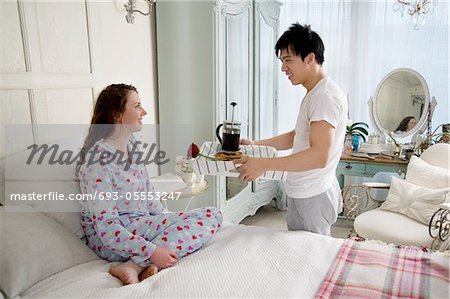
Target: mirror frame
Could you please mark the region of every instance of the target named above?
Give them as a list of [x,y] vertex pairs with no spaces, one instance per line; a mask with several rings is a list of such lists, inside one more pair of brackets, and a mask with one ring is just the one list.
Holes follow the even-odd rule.
[[384,77],[378,85],[375,91],[374,96],[370,98],[368,103],[369,105],[370,115],[371,121],[374,126],[376,133],[382,136],[385,130],[382,125],[378,116],[377,111],[378,95],[379,97],[380,90],[383,85],[390,77],[392,75],[399,72],[407,72],[413,74],[418,78],[424,89],[425,97],[424,114],[423,112],[415,127],[411,130],[407,132],[403,133],[393,133],[393,137],[402,138],[407,137],[414,134],[420,130],[424,130],[428,125],[428,114],[432,114],[436,102],[434,96],[430,102],[430,94],[428,86],[424,78],[416,71],[412,69],[408,68],[399,68],[393,70],[386,75]]

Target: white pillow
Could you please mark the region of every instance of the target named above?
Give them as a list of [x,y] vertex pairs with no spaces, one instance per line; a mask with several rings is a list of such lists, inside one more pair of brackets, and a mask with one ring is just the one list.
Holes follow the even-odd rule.
[[446,196],[450,189],[431,189],[424,187],[420,187],[400,179],[393,177],[391,181],[391,185],[388,196],[385,201],[381,206],[381,209],[399,213],[409,217],[422,223],[428,225],[431,218],[435,211],[439,209],[439,205],[446,199]]
[[5,211],[5,207],[0,207],[0,222],[2,223],[0,249],[0,288],[7,297],[15,297],[36,283],[56,273],[80,264],[98,259],[96,255],[78,238],[52,219],[39,212],[35,212],[31,207],[23,206],[21,212],[14,212]]
[[[5,181],[3,181],[5,190],[0,197],[6,196],[0,201],[7,206],[18,203],[9,201],[11,194],[47,194],[51,192],[62,194],[67,198],[71,194],[79,194],[78,185],[75,180],[75,172],[76,162],[69,165],[49,164],[48,161],[51,156],[52,151],[45,155],[44,160],[39,165],[36,162],[40,156],[40,152],[34,156],[33,163],[29,165],[26,163],[30,155],[31,150],[26,150],[7,157],[2,163],[5,167],[4,177]],[[84,235],[80,222],[80,206],[79,201],[30,201],[20,201],[20,204],[26,204],[54,219],[80,238]],[[55,144],[59,146],[57,153],[60,154],[64,151],[72,151],[74,156],[79,152],[82,143],[82,139],[67,139],[48,143],[49,147]]]
[[450,188],[450,170],[439,166],[434,166],[430,164],[418,157],[412,156],[409,162],[407,169],[405,180],[413,184],[424,187],[435,189],[446,188]]

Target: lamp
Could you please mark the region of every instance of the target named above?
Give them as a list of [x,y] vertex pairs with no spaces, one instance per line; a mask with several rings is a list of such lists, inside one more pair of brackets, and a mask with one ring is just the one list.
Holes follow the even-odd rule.
[[410,16],[413,21],[414,25],[414,29],[417,30],[421,28],[419,27],[425,24],[425,15],[430,12],[431,13],[435,5],[437,5],[438,0],[394,0],[396,1],[393,5],[393,10],[396,12],[400,12],[402,17],[406,9]]
[[137,9],[135,9],[136,4],[136,0],[128,0],[128,1],[124,6],[127,13],[125,18],[126,18],[127,23],[132,24],[134,23],[135,18],[134,14],[135,12],[139,13],[143,15],[149,15],[152,11],[153,4],[157,1],[155,0],[144,0],[148,3],[149,7],[149,11],[146,13],[143,12]]

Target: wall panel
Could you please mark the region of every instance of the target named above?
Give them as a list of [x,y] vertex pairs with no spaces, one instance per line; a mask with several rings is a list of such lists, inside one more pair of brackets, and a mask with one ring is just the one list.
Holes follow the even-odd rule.
[[1,42],[0,47],[1,51],[0,64],[0,68],[1,72],[25,72],[26,70],[24,57],[24,53],[19,14],[18,9],[17,1],[3,1],[0,5],[0,30]]

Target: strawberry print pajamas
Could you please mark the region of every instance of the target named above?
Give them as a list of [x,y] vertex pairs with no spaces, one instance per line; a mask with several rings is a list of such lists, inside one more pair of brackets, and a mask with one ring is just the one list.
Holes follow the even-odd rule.
[[[96,197],[91,200],[85,199],[82,203],[81,214],[82,218],[81,223],[87,239],[88,246],[100,257],[109,261],[125,261],[129,259],[142,267],[146,267],[151,263],[150,258],[157,246],[172,250],[180,257],[187,255],[201,248],[220,228],[222,221],[222,214],[216,207],[201,208],[179,213],[167,212],[163,207],[152,191],[147,171],[143,164],[135,163],[132,158],[130,163],[124,163],[117,157],[109,161],[101,160],[95,163],[86,163],[81,166],[79,176],[81,192]],[[112,155],[117,151],[100,140],[93,146],[99,150],[95,155],[98,159],[101,155]]]

